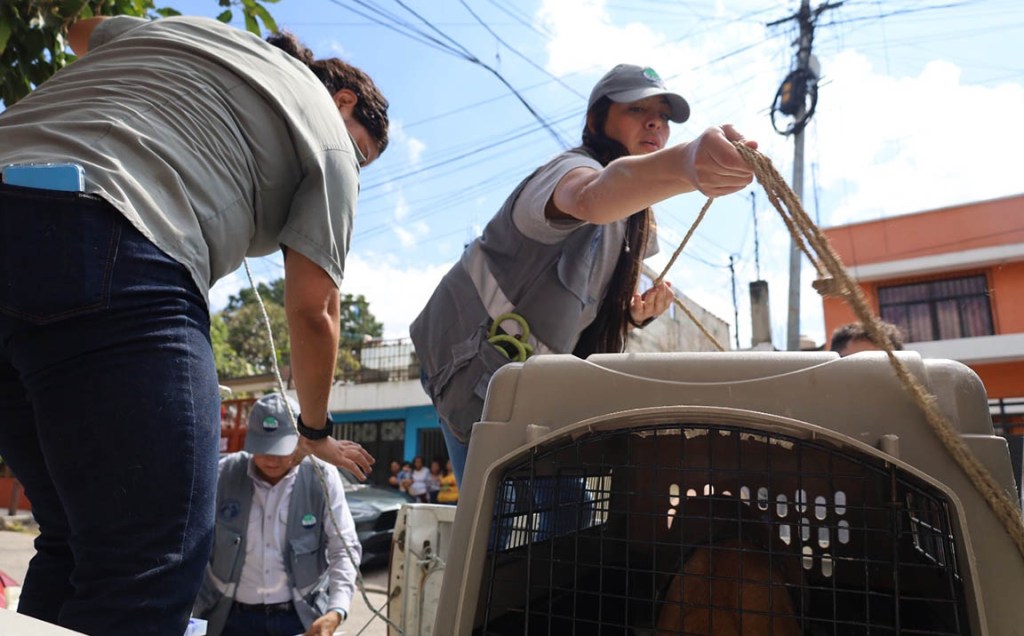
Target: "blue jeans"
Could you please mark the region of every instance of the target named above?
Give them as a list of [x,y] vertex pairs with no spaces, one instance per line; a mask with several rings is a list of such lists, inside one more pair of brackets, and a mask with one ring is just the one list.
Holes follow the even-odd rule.
[[[439,426],[442,432],[457,484],[461,486],[463,482],[463,476],[466,465],[468,453],[468,444],[459,440],[452,431],[449,424],[438,414]],[[432,393],[427,386],[425,370],[421,369],[420,377],[421,385],[429,397]]]
[[295,611],[270,614],[233,609],[229,614],[223,630],[220,636],[294,636],[305,633],[306,629]]
[[439,424],[442,431],[457,484],[461,486],[468,456],[468,444],[460,441],[452,432],[449,426],[443,419],[439,417]]
[[209,337],[209,314],[204,300],[185,268],[158,250],[110,205],[87,195],[0,186],[0,454],[23,484],[41,530],[18,604],[20,612],[88,634],[183,634],[211,550],[219,429],[219,393]]

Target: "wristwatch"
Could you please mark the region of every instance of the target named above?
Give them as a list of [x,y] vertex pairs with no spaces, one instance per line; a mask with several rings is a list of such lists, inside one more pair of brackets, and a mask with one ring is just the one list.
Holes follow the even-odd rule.
[[328,415],[325,425],[322,429],[314,429],[307,426],[303,423],[302,417],[300,414],[297,419],[297,431],[301,436],[313,441],[321,440],[329,436],[331,431],[330,427],[333,422]]

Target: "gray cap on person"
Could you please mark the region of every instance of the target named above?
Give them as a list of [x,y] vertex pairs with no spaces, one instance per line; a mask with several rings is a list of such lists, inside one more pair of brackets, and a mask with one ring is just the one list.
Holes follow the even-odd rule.
[[278,393],[273,393],[262,397],[254,404],[250,412],[244,450],[253,454],[287,456],[294,451],[298,442],[298,433],[292,422],[285,400],[291,405],[292,413],[298,418],[299,406],[295,401]]
[[671,121],[681,123],[688,119],[690,112],[689,105],[683,97],[668,90],[660,76],[651,68],[627,64],[619,64],[601,78],[592,90],[588,104],[588,112],[601,97],[606,96],[614,102],[621,103],[628,103],[659,95],[666,97],[671,109]]

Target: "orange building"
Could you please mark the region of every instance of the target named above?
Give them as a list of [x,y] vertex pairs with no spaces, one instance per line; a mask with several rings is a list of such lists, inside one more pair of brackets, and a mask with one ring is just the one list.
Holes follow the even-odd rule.
[[[920,352],[923,356],[958,360],[974,369],[982,379],[992,401],[994,422],[1010,433],[1024,433],[1024,195],[1008,197],[825,229],[831,244],[864,291],[874,310],[884,319],[899,326],[906,337],[906,348]],[[823,301],[826,333],[856,318],[842,300],[827,298]]]

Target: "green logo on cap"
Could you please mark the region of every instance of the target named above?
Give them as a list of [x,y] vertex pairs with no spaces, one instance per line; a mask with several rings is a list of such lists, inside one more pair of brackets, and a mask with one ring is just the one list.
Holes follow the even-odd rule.
[[645,67],[642,72],[645,78],[659,85],[663,83],[662,80],[658,74],[654,69],[649,67]]
[[262,423],[263,430],[267,432],[271,432],[278,429],[279,423],[277,419],[271,416],[267,416],[269,417],[265,417]]

